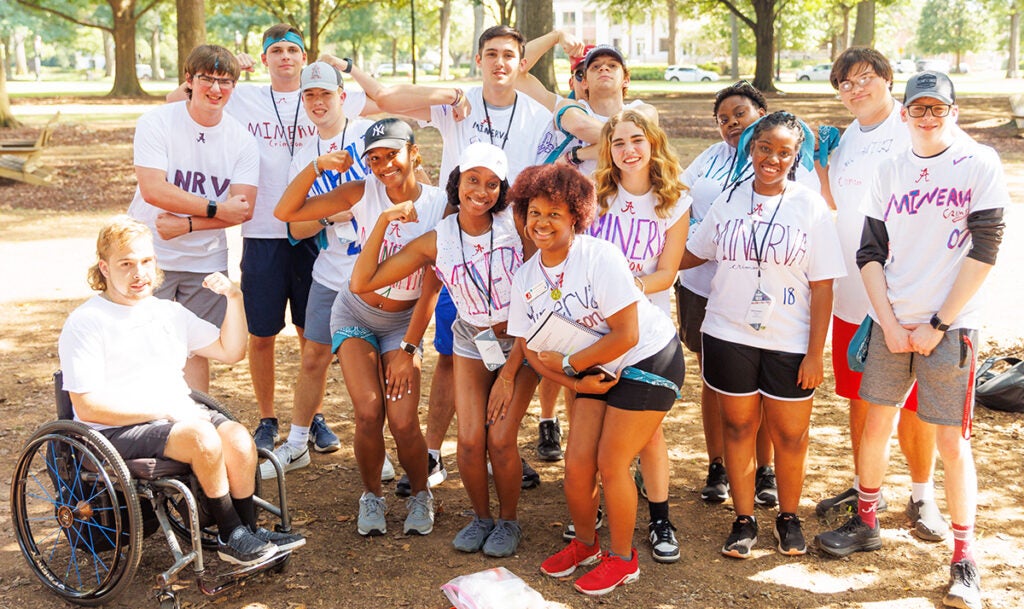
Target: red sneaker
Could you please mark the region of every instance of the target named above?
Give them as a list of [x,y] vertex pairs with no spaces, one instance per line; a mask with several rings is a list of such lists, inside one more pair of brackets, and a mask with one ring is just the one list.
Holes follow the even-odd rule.
[[609,553],[603,553],[601,560],[601,564],[590,572],[576,580],[575,587],[578,591],[588,595],[595,596],[606,594],[610,592],[620,585],[631,583],[639,578],[638,556],[635,547],[631,552],[631,561],[626,561]]
[[600,543],[595,539],[594,545],[589,547],[574,539],[560,551],[546,559],[541,566],[542,573],[554,577],[564,577],[574,572],[577,566],[587,566],[597,563],[601,557]]

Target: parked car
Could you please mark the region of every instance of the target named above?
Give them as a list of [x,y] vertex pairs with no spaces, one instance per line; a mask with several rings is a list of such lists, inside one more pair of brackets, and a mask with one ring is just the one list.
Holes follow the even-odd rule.
[[136,63],[136,72],[137,78],[141,80],[146,79],[151,79],[153,76],[152,69],[151,65],[142,63]]
[[826,64],[819,64],[812,67],[801,70],[797,72],[797,81],[829,81],[832,67],[831,63]]
[[950,64],[948,61],[940,59],[919,59],[916,63],[916,68],[918,72],[925,71],[935,71],[945,73],[949,73],[950,69]]
[[716,81],[720,78],[717,73],[706,70],[690,65],[675,65],[667,68],[664,76],[665,80],[675,82],[709,82]]
[[390,76],[394,74],[401,75],[412,75],[412,63],[398,63],[394,70],[392,67],[393,63],[386,63],[378,66],[373,75],[377,77],[384,76]]
[[897,73],[913,73],[917,71],[914,61],[909,59],[901,59],[903,60],[898,60],[892,63],[892,68]]

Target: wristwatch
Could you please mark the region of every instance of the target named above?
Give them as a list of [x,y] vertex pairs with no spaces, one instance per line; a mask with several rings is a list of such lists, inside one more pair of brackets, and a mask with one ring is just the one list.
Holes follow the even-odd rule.
[[329,220],[328,218],[320,218],[318,221],[321,226],[326,227],[333,226],[334,222]]
[[578,372],[574,369],[569,360],[569,356],[567,353],[563,358],[562,363],[562,367],[563,371],[567,376],[574,377],[578,376]]
[[214,218],[217,212],[217,201],[213,200],[208,200],[208,203],[206,211],[206,217],[210,218]]
[[950,325],[942,322],[936,313],[931,317],[930,322],[931,327],[937,330],[944,332],[949,330]]
[[403,340],[400,343],[400,348],[404,351],[410,355],[414,355],[417,353],[418,349],[416,345],[407,342]]
[[346,68],[342,71],[347,74],[350,74],[354,64],[353,60],[350,58],[343,58],[346,62]]

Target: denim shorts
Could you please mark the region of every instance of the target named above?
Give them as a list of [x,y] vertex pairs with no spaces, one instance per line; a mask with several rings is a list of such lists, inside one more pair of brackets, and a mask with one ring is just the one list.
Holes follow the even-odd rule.
[[345,340],[352,338],[362,338],[375,347],[381,354],[398,350],[407,330],[414,308],[396,312],[384,311],[372,306],[350,291],[347,281],[342,287],[332,307],[330,325],[332,336],[332,351],[336,351]]

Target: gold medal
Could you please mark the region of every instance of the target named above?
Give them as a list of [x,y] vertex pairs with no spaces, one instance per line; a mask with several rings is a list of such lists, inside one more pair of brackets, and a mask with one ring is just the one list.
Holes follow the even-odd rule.
[[550,292],[551,299],[556,301],[560,299],[562,294],[560,289],[556,287],[556,288],[551,289]]

